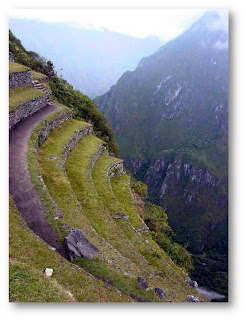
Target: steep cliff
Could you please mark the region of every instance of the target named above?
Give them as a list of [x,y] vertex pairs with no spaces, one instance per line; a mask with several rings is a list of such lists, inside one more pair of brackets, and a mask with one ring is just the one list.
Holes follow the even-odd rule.
[[[121,155],[125,158],[128,169],[141,179],[148,184],[151,199],[162,205],[166,211],[179,241],[184,244],[188,244],[188,248],[195,254],[204,254],[209,255],[210,250],[215,251],[212,259],[218,259],[219,254],[227,256],[227,144],[228,122],[228,32],[225,18],[214,12],[208,12],[179,37],[169,42],[158,50],[155,54],[141,60],[135,71],[125,73],[113,87],[104,95],[99,97],[95,100],[114,128]],[[219,262],[217,272],[226,272],[227,260],[222,267]],[[220,285],[216,279],[211,287],[219,289]],[[202,275],[204,285],[208,272]],[[224,285],[223,290],[227,291]]]

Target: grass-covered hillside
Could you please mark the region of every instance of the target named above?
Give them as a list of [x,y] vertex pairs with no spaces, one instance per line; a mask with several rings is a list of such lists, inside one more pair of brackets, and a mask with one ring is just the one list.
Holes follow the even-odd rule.
[[[167,216],[160,207],[146,202],[148,188],[142,182],[133,182],[123,167],[123,161],[117,157],[117,149],[112,132],[104,117],[89,98],[78,91],[74,91],[68,83],[54,74],[52,62],[42,59],[35,53],[26,51],[10,31],[10,51],[16,61],[10,63],[11,69],[14,63],[19,65],[15,72],[18,79],[18,72],[31,72],[32,86],[13,87],[10,91],[10,114],[12,115],[22,107],[23,117],[10,131],[10,278],[9,293],[11,302],[171,302],[206,301],[189,282],[189,273],[193,267],[193,260],[186,249],[173,241],[174,233],[169,225]],[[32,103],[37,94],[47,94],[50,89],[52,93],[52,99],[36,112],[29,113]]]

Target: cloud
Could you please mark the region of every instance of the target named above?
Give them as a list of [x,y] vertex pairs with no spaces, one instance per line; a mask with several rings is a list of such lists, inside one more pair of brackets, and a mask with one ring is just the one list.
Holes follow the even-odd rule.
[[[228,10],[215,10],[217,11],[212,10],[211,12],[213,15],[213,19],[207,24],[208,28],[215,30],[220,30],[225,32],[228,33],[229,23],[229,17]],[[208,12],[209,14],[209,11]]]
[[77,10],[49,9],[17,9],[12,12],[10,16],[13,17],[39,20],[47,22],[60,22],[72,24],[73,26],[90,28],[100,30],[108,29],[109,30],[142,38],[149,36],[157,36],[163,40],[169,40],[179,35],[184,31],[203,14],[205,10],[197,9],[81,9]]
[[229,44],[228,45],[228,41],[217,41],[214,46],[214,48],[218,49],[219,50],[227,49]]

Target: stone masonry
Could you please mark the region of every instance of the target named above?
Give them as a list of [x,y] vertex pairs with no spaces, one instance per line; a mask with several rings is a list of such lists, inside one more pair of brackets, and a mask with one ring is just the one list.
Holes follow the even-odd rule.
[[9,128],[10,130],[20,121],[30,116],[34,113],[43,108],[47,105],[50,100],[50,96],[49,95],[45,95],[28,101],[18,106],[14,111],[9,114]]
[[45,141],[47,137],[53,129],[55,129],[59,125],[67,120],[72,118],[73,117],[73,113],[72,112],[68,110],[67,112],[63,113],[54,119],[49,122],[45,120],[43,122],[43,126],[40,130],[37,138],[36,145],[35,147],[37,148]]
[[65,165],[65,162],[68,155],[70,151],[80,139],[84,136],[93,132],[93,126],[91,125],[88,126],[79,131],[77,130],[75,131],[75,135],[70,139],[64,149],[63,154],[63,165]]
[[123,165],[123,160],[121,160],[118,162],[113,164],[109,167],[108,174],[109,179],[110,179],[116,174],[123,174],[125,173]]
[[18,87],[22,87],[32,85],[31,71],[28,71],[24,72],[18,72],[10,73],[9,76],[9,89],[13,89]]

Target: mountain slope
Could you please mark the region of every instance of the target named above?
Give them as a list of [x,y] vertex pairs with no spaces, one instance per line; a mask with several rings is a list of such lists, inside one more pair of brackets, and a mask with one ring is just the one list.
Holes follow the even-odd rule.
[[[208,12],[179,37],[169,42],[152,55],[141,60],[135,71],[125,73],[107,93],[95,99],[100,109],[105,115],[114,129],[121,155],[125,160],[131,172],[147,183],[152,200],[162,205],[168,214],[170,223],[176,232],[178,241],[184,244],[188,243],[188,247],[197,257],[198,281],[222,292],[227,292],[227,184],[227,166],[228,102],[228,32],[222,23],[221,17],[215,12]],[[216,261],[212,274],[210,266],[206,271],[206,264],[210,265],[211,260]],[[223,257],[224,263],[217,262]],[[213,279],[207,280],[209,274]],[[213,275],[217,271],[216,280]]]
[[[152,210],[146,210],[142,199],[142,209],[138,210],[134,192],[130,186],[130,176],[126,175],[123,166],[123,160],[113,157],[114,145],[112,132],[105,119],[89,98],[78,91],[73,90],[69,84],[55,75],[51,61],[43,61],[36,53],[27,51],[10,31],[10,64],[9,82],[11,101],[9,113],[10,121],[10,289],[10,301],[63,302],[67,301],[88,302],[191,302],[208,301],[197,292],[193,281],[189,280],[187,272],[192,268],[192,259],[186,249],[172,242],[172,233],[165,214],[160,207],[153,206]],[[160,227],[158,223],[163,221],[162,229],[169,231],[162,236],[166,243],[167,250],[154,240],[159,234]],[[148,215],[148,222],[156,227],[155,233],[147,227],[140,215]],[[112,178],[124,176],[128,182],[122,186],[119,179],[115,179],[113,188],[111,184]],[[127,206],[118,199],[118,193],[129,199]],[[135,221],[140,221],[141,225],[136,228]],[[37,97],[37,91],[45,93]]]
[[37,52],[42,56],[53,61],[59,75],[61,75],[77,89],[92,97],[105,93],[118,79],[125,71],[134,69],[142,56],[149,55],[159,48],[160,44],[159,40],[153,37],[149,37],[145,39],[141,39],[106,30],[102,31],[75,27],[68,24],[56,23],[47,23],[34,20],[16,19],[10,19],[10,29],[20,38],[27,49]]

